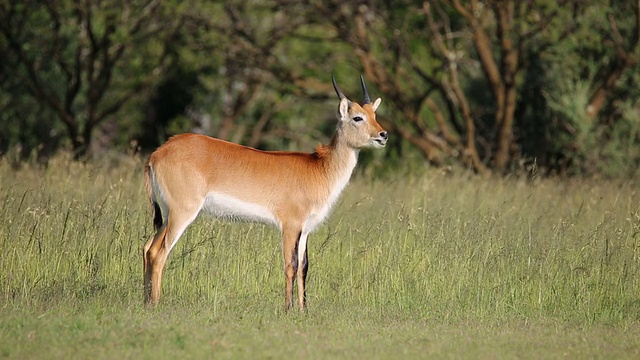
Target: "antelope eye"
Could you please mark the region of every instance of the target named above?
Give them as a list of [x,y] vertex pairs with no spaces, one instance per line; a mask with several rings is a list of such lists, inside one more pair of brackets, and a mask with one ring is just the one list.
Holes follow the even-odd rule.
[[356,122],[364,121],[362,120],[364,119],[360,116],[356,116],[352,119]]

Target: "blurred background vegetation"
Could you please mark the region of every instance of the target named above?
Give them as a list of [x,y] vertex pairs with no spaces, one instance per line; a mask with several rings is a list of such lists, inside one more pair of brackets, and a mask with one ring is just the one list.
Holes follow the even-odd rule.
[[364,160],[374,166],[464,166],[480,173],[506,174],[524,171],[549,174],[621,177],[636,175],[640,158],[640,9],[638,0],[438,0],[428,1],[246,0],[242,1],[76,0],[0,0],[0,154],[18,165],[26,159],[44,162],[59,150],[71,151],[79,161],[111,153],[150,152],[174,133],[194,131],[265,149],[309,150],[332,135],[337,102],[329,79],[333,73],[349,97],[361,100],[357,77],[363,73],[373,97],[383,98],[378,120],[391,134],[391,142],[384,154],[366,154]]

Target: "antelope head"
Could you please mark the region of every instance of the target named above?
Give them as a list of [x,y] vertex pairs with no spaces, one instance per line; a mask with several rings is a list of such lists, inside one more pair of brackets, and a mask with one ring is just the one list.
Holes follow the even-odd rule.
[[336,84],[335,77],[331,76],[334,88],[340,100],[338,119],[339,117],[338,131],[348,146],[358,149],[367,147],[378,148],[384,147],[388,139],[388,134],[377,121],[375,112],[381,103],[381,99],[378,98],[372,103],[362,75],[360,78],[363,94],[363,100],[361,104],[349,100]]

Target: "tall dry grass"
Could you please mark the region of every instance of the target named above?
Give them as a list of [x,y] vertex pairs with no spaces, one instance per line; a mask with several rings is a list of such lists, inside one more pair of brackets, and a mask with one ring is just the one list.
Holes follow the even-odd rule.
[[[308,292],[310,312],[330,312],[340,309],[373,316],[449,321],[508,321],[516,319],[556,319],[588,323],[626,323],[640,320],[640,242],[640,197],[633,181],[481,179],[468,174],[428,170],[421,174],[380,179],[359,176],[352,182],[329,220],[309,239],[310,273]],[[110,303],[125,307],[142,307],[141,247],[152,233],[150,208],[144,196],[141,177],[142,159],[129,158],[82,164],[60,155],[46,167],[26,165],[17,171],[5,163],[0,163],[0,301],[5,307],[23,309]],[[204,304],[213,315],[246,311],[279,314],[282,310],[284,282],[279,233],[266,225],[240,223],[230,224],[202,216],[190,227],[171,254],[164,281],[162,306],[175,307]]]

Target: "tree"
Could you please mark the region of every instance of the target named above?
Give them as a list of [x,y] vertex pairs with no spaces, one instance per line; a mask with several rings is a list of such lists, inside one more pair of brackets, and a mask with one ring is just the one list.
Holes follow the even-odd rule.
[[5,68],[17,81],[14,86],[18,85],[31,97],[51,110],[63,125],[77,159],[84,157],[89,151],[93,133],[97,126],[116,114],[128,101],[153,84],[155,78],[167,68],[167,44],[182,23],[176,8],[169,8],[157,0],[149,0],[125,2],[105,0],[64,1],[12,1],[0,7],[0,41],[8,61],[15,68]]
[[314,136],[319,123],[324,125],[324,117],[317,118],[315,108],[334,93],[330,84],[330,63],[325,61],[330,52],[327,45],[316,29],[310,29],[307,25],[310,9],[297,1],[287,0],[272,1],[224,1],[201,3],[184,14],[188,19],[184,32],[185,43],[179,63],[190,69],[190,73],[196,73],[201,92],[195,95],[184,117],[176,116],[173,129],[167,132],[195,131],[252,146],[280,148],[290,146],[308,146]]
[[[506,169],[514,148],[513,129],[518,93],[522,85],[521,79],[527,65],[525,57],[542,50],[558,38],[545,38],[549,26],[560,26],[557,37],[569,35],[574,22],[567,20],[563,6],[575,5],[578,1],[563,1],[553,6],[545,6],[539,1],[494,0],[496,1],[437,1],[407,1],[400,6],[396,3],[392,6],[384,2],[374,2],[371,7],[363,4],[350,8],[346,5],[335,4],[328,6],[316,3],[332,21],[341,38],[350,43],[366,74],[387,95],[402,114],[406,122],[394,124],[394,129],[423,152],[432,162],[442,163],[442,153],[459,157],[479,172],[487,172],[487,166],[501,172]],[[490,103],[474,103],[474,82],[484,83],[491,95]],[[431,117],[434,127],[429,126],[424,117]],[[493,114],[487,121],[486,112]]]
[[[601,63],[596,81],[596,85],[589,99],[587,108],[585,110],[588,117],[592,119],[598,115],[617,86],[619,81],[627,70],[637,68],[640,64],[640,2],[635,1],[614,1],[609,5],[611,10],[606,15],[610,27],[609,32],[605,33],[603,41],[611,57],[610,61]],[[621,31],[617,19],[621,17],[628,23]],[[631,19],[625,18],[619,14],[633,15]]]
[[616,176],[633,174],[640,163],[640,121],[638,117],[640,98],[638,68],[640,56],[640,49],[638,45],[640,17],[639,2],[635,1],[586,2],[580,9],[578,24],[573,34],[564,41],[551,48],[540,58],[546,70],[538,73],[545,85],[542,118],[553,119],[545,141],[557,155],[548,162],[548,166],[555,171],[579,174],[595,174]]
[[[460,163],[480,173],[506,173],[529,161],[556,171],[594,168],[596,172],[614,158],[631,167],[640,161],[633,149],[640,141],[637,111],[640,104],[639,46],[640,12],[637,0],[614,1],[578,0],[400,0],[396,1],[240,0],[206,2],[193,0],[185,4],[148,0],[120,3],[110,0],[4,2],[0,11],[0,107],[0,151],[7,149],[7,140],[24,143],[27,150],[42,142],[54,147],[66,141],[81,158],[95,138],[123,145],[136,138],[148,150],[176,132],[196,131],[261,148],[307,148],[329,131],[333,114],[325,108],[335,98],[329,80],[332,72],[350,95],[361,72],[369,86],[386,100],[378,121],[393,134],[387,153],[391,160],[418,153],[434,165]],[[116,135],[104,136],[108,128]]]

